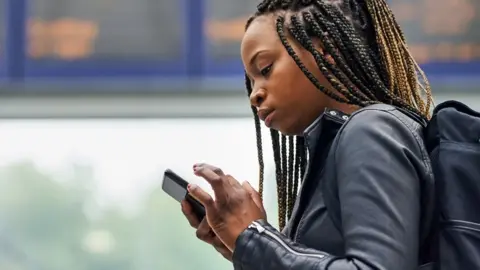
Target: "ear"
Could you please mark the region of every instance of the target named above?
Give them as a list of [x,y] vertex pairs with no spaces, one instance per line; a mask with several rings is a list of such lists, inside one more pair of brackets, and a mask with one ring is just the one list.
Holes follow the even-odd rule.
[[317,37],[313,37],[312,40],[312,42],[316,50],[319,51],[323,56],[324,52],[324,47],[322,41]]
[[327,53],[325,54],[324,55],[326,59],[330,64],[335,65],[335,61],[331,55]]
[[316,50],[320,52],[326,59],[329,63],[334,64],[335,64],[335,62],[332,56],[327,52],[325,50],[324,46],[322,42],[319,38],[315,37],[313,39],[312,37],[312,42]]

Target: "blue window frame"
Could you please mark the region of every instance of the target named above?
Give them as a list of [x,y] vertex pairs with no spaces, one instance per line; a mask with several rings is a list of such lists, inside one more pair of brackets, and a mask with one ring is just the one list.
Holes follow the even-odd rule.
[[5,49],[7,44],[6,43],[6,36],[7,16],[6,1],[4,0],[0,0],[0,81],[4,81],[5,80],[6,72],[6,64],[5,59],[6,51]]

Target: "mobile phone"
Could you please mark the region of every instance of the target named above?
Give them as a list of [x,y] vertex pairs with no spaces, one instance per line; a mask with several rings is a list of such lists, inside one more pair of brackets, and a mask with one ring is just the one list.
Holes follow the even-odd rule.
[[205,209],[203,205],[197,200],[188,193],[187,187],[189,183],[186,180],[179,176],[171,170],[167,169],[164,173],[164,177],[162,187],[163,190],[173,198],[179,202],[185,200],[189,202],[194,213],[200,222],[205,216]]

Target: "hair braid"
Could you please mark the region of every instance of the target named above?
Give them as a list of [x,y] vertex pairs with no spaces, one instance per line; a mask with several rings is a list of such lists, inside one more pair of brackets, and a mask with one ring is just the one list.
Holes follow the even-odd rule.
[[[314,36],[322,38],[324,46],[325,46],[327,51],[331,52],[331,56],[332,56],[335,62],[339,67],[346,75],[344,80],[350,80],[349,88],[359,88],[361,93],[368,96],[371,99],[375,99],[375,97],[371,92],[365,85],[363,81],[358,77],[348,65],[346,61],[353,64],[353,58],[348,52],[342,40],[338,38],[340,42],[336,45],[339,47],[339,50],[336,49],[334,44],[328,33],[333,31],[328,31],[329,27],[328,24],[324,24],[325,32],[322,28],[314,19],[311,13],[307,12],[303,12],[303,17],[306,22],[310,24],[311,30]],[[345,52],[343,56],[339,54],[338,50]],[[329,69],[335,65],[330,64]],[[335,33],[333,36],[337,35]]]
[[[411,111],[420,115],[423,115],[419,110],[404,100],[386,87],[390,83],[385,83],[374,66],[372,59],[369,58],[368,48],[359,36],[359,35],[348,20],[338,9],[319,1],[316,1],[317,6],[327,14],[333,17],[333,22],[338,26],[334,29],[338,29],[340,33],[344,32],[343,38],[350,41],[353,46],[351,46],[355,53],[353,54],[358,56],[356,60],[359,64],[365,64],[362,70],[367,71],[368,75],[373,82],[372,87],[376,88],[375,94],[376,94],[378,100],[380,100],[378,96],[379,94],[383,94],[388,99],[384,99],[383,102],[406,108]],[[388,53],[388,44],[379,44],[383,46],[379,46],[387,49]],[[317,17],[319,20],[323,16],[317,12]],[[389,67],[388,70],[393,69],[393,67]],[[392,75],[392,72],[388,73]]]
[[319,11],[313,12],[316,16],[317,20],[326,22],[325,19],[319,19],[325,15],[331,20],[331,27],[329,32],[333,33],[337,32],[340,39],[345,39],[345,43],[349,48],[355,58],[357,65],[360,65],[359,72],[370,81],[372,87],[379,89],[384,87],[384,82],[380,79],[372,62],[369,57],[368,48],[352,24],[343,14],[340,10],[328,4],[326,4],[320,1],[316,1],[316,5]]
[[[340,72],[338,68],[337,68],[326,59],[324,55],[320,54],[315,48],[311,40],[308,36],[306,32],[303,28],[297,17],[294,14],[291,18],[292,25],[289,29],[292,34],[296,39],[300,41],[301,45],[305,47],[313,56],[322,73],[328,80],[336,90],[346,97],[352,104],[362,104],[363,107],[369,104],[369,98],[364,94],[358,91],[348,79],[344,73]],[[333,75],[328,71],[330,70],[332,71]],[[346,85],[350,88],[348,89],[344,86]],[[336,80],[339,78],[340,82]],[[334,74],[337,78],[333,77]],[[329,69],[326,67],[327,65]],[[360,99],[364,99],[363,101]]]
[[292,198],[291,203],[289,206],[289,210],[290,215],[289,216],[292,214],[297,195],[298,191],[298,188],[300,179],[302,179],[304,174],[302,170],[303,166],[304,166],[302,162],[306,159],[305,154],[305,148],[304,141],[303,137],[296,136],[295,139],[295,163],[293,181],[292,194]]
[[284,26],[284,21],[285,21],[284,17],[280,16],[277,19],[277,31],[280,39],[282,43],[285,47],[288,53],[293,59],[302,71],[313,84],[323,92],[333,99],[339,102],[348,103],[349,101],[344,98],[339,96],[326,88],[326,87],[322,86],[312,73],[308,71],[308,70],[301,61],[299,57],[298,57],[293,49],[288,43],[286,36],[283,30]]
[[[405,70],[399,71],[393,69],[396,61],[398,61],[399,57],[398,47],[388,48],[387,45],[389,41],[396,41],[389,30],[391,26],[381,16],[372,16],[374,24],[384,24],[384,26],[389,28],[382,28],[378,36],[377,34],[377,42],[381,45],[380,48],[381,53],[384,57],[383,61],[389,70],[394,70],[394,72],[389,73],[390,91],[399,94],[400,98],[406,98],[400,93],[396,92],[397,87],[405,87],[404,83],[399,81],[396,77],[397,72],[398,73],[402,74]],[[375,5],[371,5],[371,9],[375,12],[372,14],[382,14],[377,8]],[[398,69],[404,68],[404,66],[399,66]]]
[[293,136],[289,136],[288,139],[288,163],[287,174],[288,172],[287,181],[287,185],[286,189],[287,195],[287,217],[290,217],[292,213],[294,198],[294,186],[293,188],[294,182],[294,174],[295,158],[294,154],[295,148],[295,137]]
[[284,198],[283,195],[284,186],[285,184],[283,180],[284,179],[284,175],[282,171],[281,156],[281,149],[279,139],[279,132],[272,129],[270,131],[272,140],[273,150],[275,165],[276,178],[277,190],[277,196],[279,216],[279,226],[282,230],[286,223],[285,207],[283,203]]
[[[287,140],[286,136],[280,133],[279,132],[281,143],[281,163],[282,167],[281,172],[282,170],[281,192],[281,203],[280,205],[282,210],[280,214],[285,217],[285,223],[288,218],[287,215],[287,189],[288,181],[287,160]],[[282,224],[282,228],[286,225],[284,224],[286,223]]]
[[[405,36],[401,28],[398,23],[394,18],[394,15],[390,8],[385,4],[385,8],[389,10],[389,12],[392,16],[395,28],[393,30],[400,36],[403,43],[403,47],[404,54],[408,56],[406,59],[409,69],[408,67],[409,72],[408,77],[411,84],[414,85],[418,80],[422,80],[417,84],[421,90],[422,90],[426,97],[427,102],[424,105],[424,110],[428,115],[430,111],[433,100],[431,89],[429,84],[428,79],[424,72],[419,66],[412,55],[407,45]],[[415,99],[416,104],[422,104],[422,96],[418,91],[414,91]]]
[[[378,84],[372,85],[368,78],[372,75],[366,71],[369,70],[375,69],[373,61],[369,59],[367,51],[363,47],[360,47],[362,43],[359,39],[358,35],[354,30],[349,32],[348,29],[344,31],[335,31],[334,29],[338,27],[343,29],[348,27],[348,22],[340,22],[340,25],[336,26],[335,23],[329,22],[320,11],[314,10],[312,12],[313,18],[309,19],[310,16],[306,16],[308,22],[315,28],[323,27],[334,42],[335,46],[329,46],[329,38],[325,37],[324,42],[332,56],[335,56],[336,46],[345,57],[348,62],[349,67],[343,64],[340,58],[335,59],[337,65],[341,66],[343,72],[353,80],[357,77],[363,80],[363,84],[356,81],[358,87],[367,95],[375,99],[374,90],[379,88]],[[334,16],[327,7],[323,12],[328,16]],[[364,86],[369,84],[374,89],[370,89]],[[350,68],[352,72],[347,71]],[[323,10],[320,6],[319,10]],[[372,50],[369,50],[371,55]]]
[[[404,35],[392,12],[384,0],[264,0],[257,7],[256,13],[247,21],[246,28],[259,16],[270,14],[276,15],[276,30],[283,46],[305,76],[321,91],[331,98],[339,102],[364,107],[374,103],[386,103],[406,109],[421,116],[425,119],[429,119],[432,100],[431,90],[427,78],[412,56],[407,46]],[[297,195],[299,183],[304,178],[308,156],[304,143],[304,138],[299,136],[287,137],[274,130],[270,130],[274,156],[277,185],[279,220],[280,229],[284,228],[286,222],[292,214]],[[332,91],[321,84],[315,76],[308,70],[294,51],[287,38],[288,34],[312,55],[320,71],[336,91]],[[258,155],[260,167],[260,192],[263,193],[263,159],[260,124],[256,108],[252,107],[256,128]],[[321,41],[323,52],[318,52],[312,40],[313,36]],[[250,96],[252,91],[249,79],[246,77],[247,92]],[[326,59],[327,54],[332,57],[334,64]]]
[[[380,47],[380,54],[388,69],[388,73],[392,75],[394,79],[401,85],[406,85],[406,88],[398,88],[399,95],[404,97],[408,96],[408,100],[411,106],[417,106],[419,112],[428,118],[432,99],[431,90],[427,78],[414,59],[409,51],[402,31],[394,17],[393,13],[386,3],[383,1],[367,1],[367,7],[372,17],[374,26],[376,33],[377,43],[383,40],[387,43]],[[394,56],[392,65],[387,64],[387,54],[392,54],[393,51]],[[422,99],[418,89],[424,90],[426,97],[426,102]],[[422,79],[424,86],[418,81],[417,70]],[[389,90],[393,92],[394,88]]]
[[[262,144],[261,125],[260,120],[257,114],[257,109],[253,106],[251,106],[252,112],[253,112],[255,125],[256,135],[257,151],[259,167],[259,193],[261,198],[263,199],[264,174],[264,170],[263,149]],[[245,76],[245,82],[247,86],[247,92],[248,96],[250,96],[252,92],[251,84],[250,80],[246,74]]]

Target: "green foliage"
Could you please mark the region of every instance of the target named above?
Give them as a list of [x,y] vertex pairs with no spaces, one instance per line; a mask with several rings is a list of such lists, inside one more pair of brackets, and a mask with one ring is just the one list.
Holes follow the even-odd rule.
[[195,232],[188,224],[181,213],[179,204],[167,196],[158,188],[153,190],[145,199],[137,215],[126,215],[118,208],[103,209],[98,216],[92,217],[84,210],[95,204],[92,193],[95,182],[93,170],[85,166],[73,166],[69,176],[56,176],[41,171],[30,162],[23,162],[0,169],[0,269],[11,270],[162,270],[204,269],[209,270],[232,269],[231,264],[216,253],[214,249],[196,239]]

